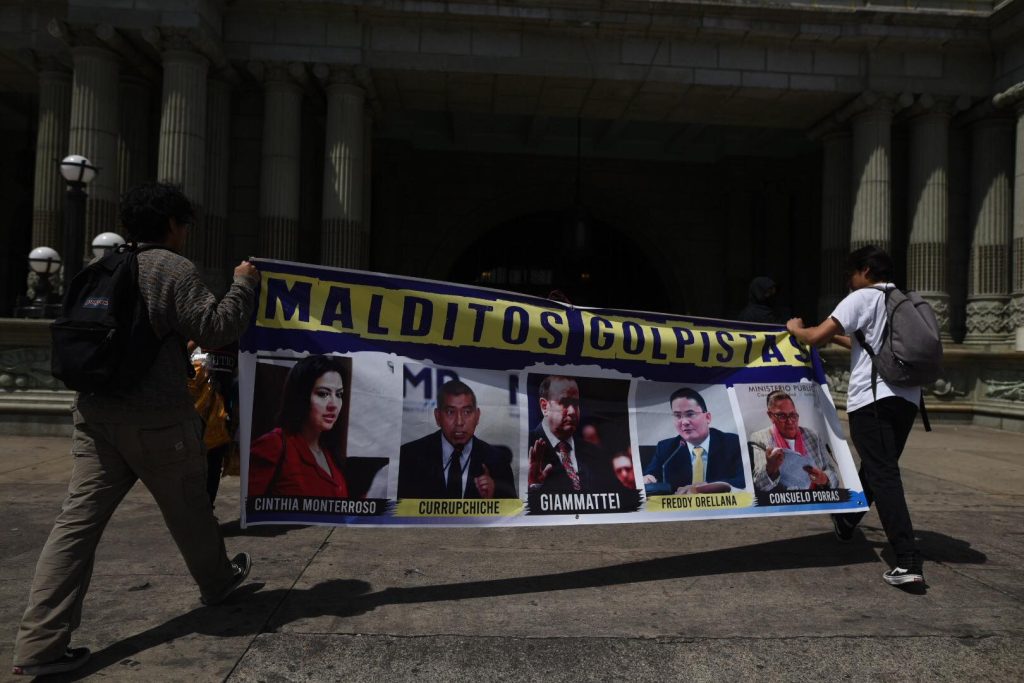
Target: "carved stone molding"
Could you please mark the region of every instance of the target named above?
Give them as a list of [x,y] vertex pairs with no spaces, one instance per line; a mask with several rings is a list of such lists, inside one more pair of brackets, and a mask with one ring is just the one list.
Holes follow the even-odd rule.
[[197,51],[192,33],[185,29],[161,27],[151,27],[142,31],[142,38],[160,52],[171,51]]
[[[997,351],[961,344],[949,344],[945,349],[941,376],[932,384],[923,388],[927,406],[933,418],[938,415],[947,415],[957,419],[970,414],[972,421],[980,415],[984,421],[996,418],[1010,421],[1006,424],[1024,424],[1024,353],[1011,351]],[[838,406],[846,405],[849,379],[848,367],[850,360],[849,352],[831,347],[820,351],[830,391]]]
[[941,332],[948,334],[950,327],[950,311],[948,299],[948,295],[931,293],[921,293],[922,298],[926,300],[932,307],[936,317]]
[[1008,320],[1009,326],[1009,333],[1014,334],[1016,329],[1024,326],[1024,294],[1015,294],[1012,299],[1009,306]]
[[51,355],[49,347],[19,347],[0,350],[0,391],[9,392],[39,389],[62,389],[63,385],[51,375]]
[[1003,300],[984,299],[971,301],[966,304],[968,339],[975,337],[982,338],[987,337],[991,338],[1004,337],[1008,331],[1007,320],[1008,304]]
[[994,105],[998,108],[1018,107],[1024,104],[1024,80],[1011,86],[1004,91],[993,96],[992,101]]
[[954,400],[966,396],[969,392],[957,388],[957,384],[962,384],[961,379],[944,378],[940,377],[931,385],[924,389],[926,394],[945,400]]
[[846,368],[834,364],[826,365],[825,373],[830,389],[834,397],[837,394],[845,395],[848,390],[850,371]]
[[138,71],[148,82],[153,83],[159,82],[161,75],[160,69],[145,54],[140,51],[123,36],[115,26],[103,22],[95,28],[95,35],[107,46],[122,58],[122,64]]
[[989,398],[1015,402],[1024,401],[1024,380],[1012,380],[982,379],[985,386],[984,393],[984,397]]

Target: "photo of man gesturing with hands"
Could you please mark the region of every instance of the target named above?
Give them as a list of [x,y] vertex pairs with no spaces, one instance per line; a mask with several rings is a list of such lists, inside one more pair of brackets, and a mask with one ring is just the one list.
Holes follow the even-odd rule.
[[424,437],[402,445],[400,454],[398,498],[463,499],[517,498],[511,464],[511,451],[507,448],[492,446],[474,435],[481,416],[474,391],[461,380],[450,380],[440,387],[434,415],[438,430]]

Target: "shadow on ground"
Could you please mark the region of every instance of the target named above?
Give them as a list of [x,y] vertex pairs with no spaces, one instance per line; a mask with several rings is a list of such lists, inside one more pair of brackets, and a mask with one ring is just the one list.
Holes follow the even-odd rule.
[[221,534],[226,538],[241,537],[276,537],[285,534],[289,532],[308,528],[308,525],[251,525],[242,530],[239,519],[230,522],[220,523]]
[[[321,616],[350,617],[387,605],[428,603],[611,586],[713,575],[809,568],[821,568],[878,562],[876,548],[885,544],[859,539],[853,543],[837,547],[831,535],[819,535],[634,562],[554,574],[542,574],[504,579],[383,589],[373,593],[371,584],[357,579],[328,580],[305,590],[280,589],[262,591],[263,584],[254,583],[242,587],[228,602],[214,608],[198,608],[95,652],[89,663],[73,675],[53,680],[76,680],[114,666],[134,667],[134,654],[192,634],[231,637],[274,631],[293,620]],[[968,542],[935,532],[917,531],[920,546],[928,562],[985,564],[987,555],[971,548]],[[291,602],[287,610],[280,609],[286,598]]]

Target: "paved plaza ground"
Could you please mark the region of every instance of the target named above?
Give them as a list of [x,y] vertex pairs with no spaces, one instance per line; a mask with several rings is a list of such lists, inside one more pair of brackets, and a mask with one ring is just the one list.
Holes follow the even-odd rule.
[[[485,680],[507,681],[790,680],[1021,680],[1024,652],[1024,435],[975,427],[939,425],[929,434],[917,425],[903,460],[904,481],[925,561],[928,590],[913,593],[886,586],[880,578],[888,557],[877,516],[872,512],[854,544],[838,545],[825,516],[521,529],[355,529],[312,527],[237,527],[238,479],[225,478],[217,507],[230,552],[251,552],[255,564],[247,587],[222,607],[204,608],[148,492],[138,484],[113,517],[99,548],[95,572],[75,644],[93,648],[93,660],[73,679],[174,681]],[[4,436],[0,469],[0,678],[9,675],[13,641],[40,548],[58,509],[70,470],[69,439]]]

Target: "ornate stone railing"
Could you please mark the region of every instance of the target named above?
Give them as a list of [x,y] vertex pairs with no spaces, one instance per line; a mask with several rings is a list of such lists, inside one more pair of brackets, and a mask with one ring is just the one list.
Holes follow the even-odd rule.
[[42,435],[71,434],[70,406],[74,395],[50,374],[51,353],[50,349],[49,320],[13,319],[0,319],[0,433]]
[[[936,421],[960,421],[977,425],[1020,431],[1024,431],[1024,352],[974,348],[967,345],[946,345],[944,353],[943,374],[932,386],[926,388],[925,401],[929,416]],[[845,407],[847,385],[849,378],[849,352],[834,347],[821,351],[831,392],[838,406]]]

